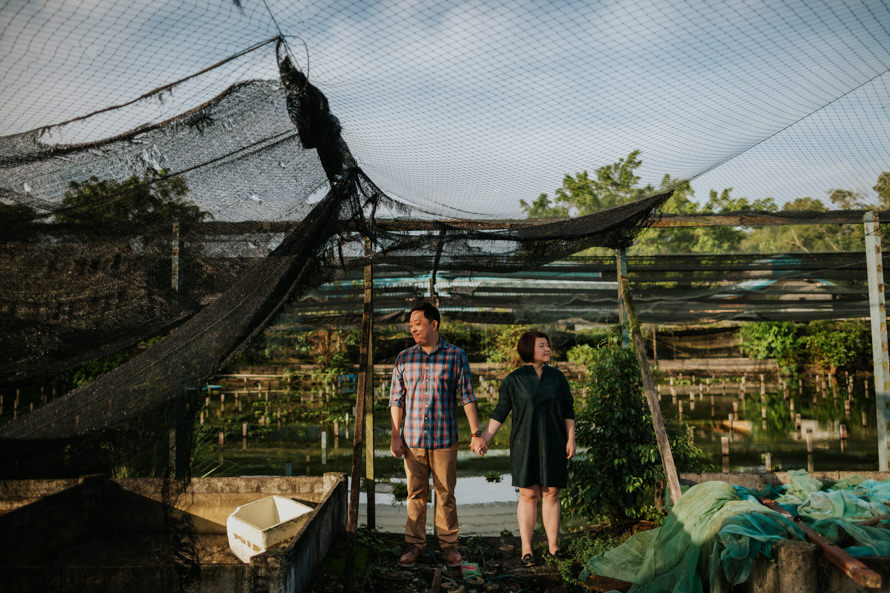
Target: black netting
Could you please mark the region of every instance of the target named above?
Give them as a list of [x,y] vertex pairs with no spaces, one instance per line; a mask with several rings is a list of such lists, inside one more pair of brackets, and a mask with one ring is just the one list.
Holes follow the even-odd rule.
[[[235,85],[207,104],[189,113],[99,142],[68,145],[46,144],[51,128],[0,139],[3,195],[23,205],[40,209],[3,227],[2,352],[1,383],[7,386],[48,375],[158,335],[164,338],[115,369],[1,428],[2,449],[11,472],[28,473],[55,462],[75,473],[101,466],[103,443],[110,439],[146,447],[146,467],[161,468],[171,443],[168,431],[175,428],[180,465],[195,407],[192,386],[201,384],[272,320],[285,304],[338,275],[371,262],[419,272],[439,269],[501,272],[536,267],[592,246],[617,248],[628,245],[670,195],[669,191],[597,214],[543,225],[487,230],[433,220],[434,232],[378,228],[378,217],[413,213],[409,207],[386,196],[355,164],[324,97],[285,57],[281,61],[281,82],[257,81]],[[285,234],[279,229],[210,237],[200,231],[208,215],[219,221],[258,220],[300,220]],[[175,207],[151,201],[158,195],[172,196]],[[182,193],[198,208],[182,207]],[[371,238],[372,251],[366,251],[363,238]],[[333,186],[320,200],[322,187]],[[178,273],[187,279],[180,290]]]

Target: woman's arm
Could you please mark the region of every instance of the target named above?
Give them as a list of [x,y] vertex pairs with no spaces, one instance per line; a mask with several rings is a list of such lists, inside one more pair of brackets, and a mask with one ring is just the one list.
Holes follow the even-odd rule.
[[575,420],[566,418],[565,422],[567,434],[566,453],[567,459],[571,459],[574,455],[576,450],[575,439]]
[[498,431],[502,425],[502,423],[490,418],[488,426],[482,437],[488,445],[494,436]]

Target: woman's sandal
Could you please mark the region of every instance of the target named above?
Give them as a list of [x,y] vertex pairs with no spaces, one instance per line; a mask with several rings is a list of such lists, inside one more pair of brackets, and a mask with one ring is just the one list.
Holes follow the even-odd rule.
[[566,557],[562,550],[558,548],[555,552],[551,553],[548,552],[548,555],[552,558],[556,560],[564,560]]
[[535,565],[536,563],[535,557],[530,553],[529,553],[522,556],[520,560],[522,567],[530,567]]

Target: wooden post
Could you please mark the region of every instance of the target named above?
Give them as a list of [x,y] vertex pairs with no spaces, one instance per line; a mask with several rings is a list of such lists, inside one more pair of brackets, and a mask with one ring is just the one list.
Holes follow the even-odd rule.
[[808,468],[807,471],[812,474],[814,471],[814,454],[813,437],[813,433],[812,429],[808,429],[806,433],[807,461]]
[[618,303],[619,323],[622,328],[622,347],[629,347],[628,331],[626,327],[628,320],[627,304],[625,300],[625,292],[624,287],[627,275],[626,252],[624,248],[616,250],[616,267],[618,287]]
[[182,290],[182,274],[181,243],[179,221],[172,223],[171,260],[172,258],[171,283],[171,289],[177,296]]
[[[374,428],[373,363],[373,266],[369,264],[364,267],[363,281],[364,291],[363,314],[363,332],[364,330],[364,317],[368,317],[367,324],[368,330],[366,340],[366,356],[363,362],[366,366],[363,390],[365,398],[365,462],[367,522],[368,528],[376,529],[374,446],[373,432]],[[365,256],[370,257],[373,253],[370,238],[365,238]]]
[[[356,399],[354,438],[346,535],[346,556],[344,580],[344,590],[349,593],[353,590],[353,584],[355,568],[355,549],[360,487],[360,462],[364,445],[364,424],[366,395],[365,388],[368,373],[373,372],[373,368],[368,368],[369,355],[367,350],[371,340],[371,325],[372,303],[366,289],[363,307],[363,315],[360,346],[358,381]],[[366,250],[368,244],[366,240]]]
[[722,467],[723,473],[729,473],[729,457],[730,449],[729,438],[724,436],[721,439]]
[[888,358],[888,349],[885,298],[882,261],[881,240],[877,212],[866,212],[864,216],[870,311],[874,377],[879,471],[888,471],[887,406],[890,393],[890,358]]
[[677,470],[673,458],[657,394],[654,387],[654,382],[645,351],[645,343],[641,334],[638,322],[627,280],[622,278],[619,286],[629,323],[635,350],[641,371],[644,391],[651,413],[658,446],[661,456],[672,501],[675,505],[682,497]]

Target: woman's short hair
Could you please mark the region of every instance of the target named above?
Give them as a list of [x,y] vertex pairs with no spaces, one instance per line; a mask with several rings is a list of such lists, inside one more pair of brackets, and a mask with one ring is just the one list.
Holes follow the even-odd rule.
[[530,363],[534,362],[534,353],[536,341],[539,338],[544,338],[547,342],[548,346],[550,346],[550,341],[548,336],[540,331],[532,330],[523,333],[518,340],[517,351],[522,361],[526,363]]

